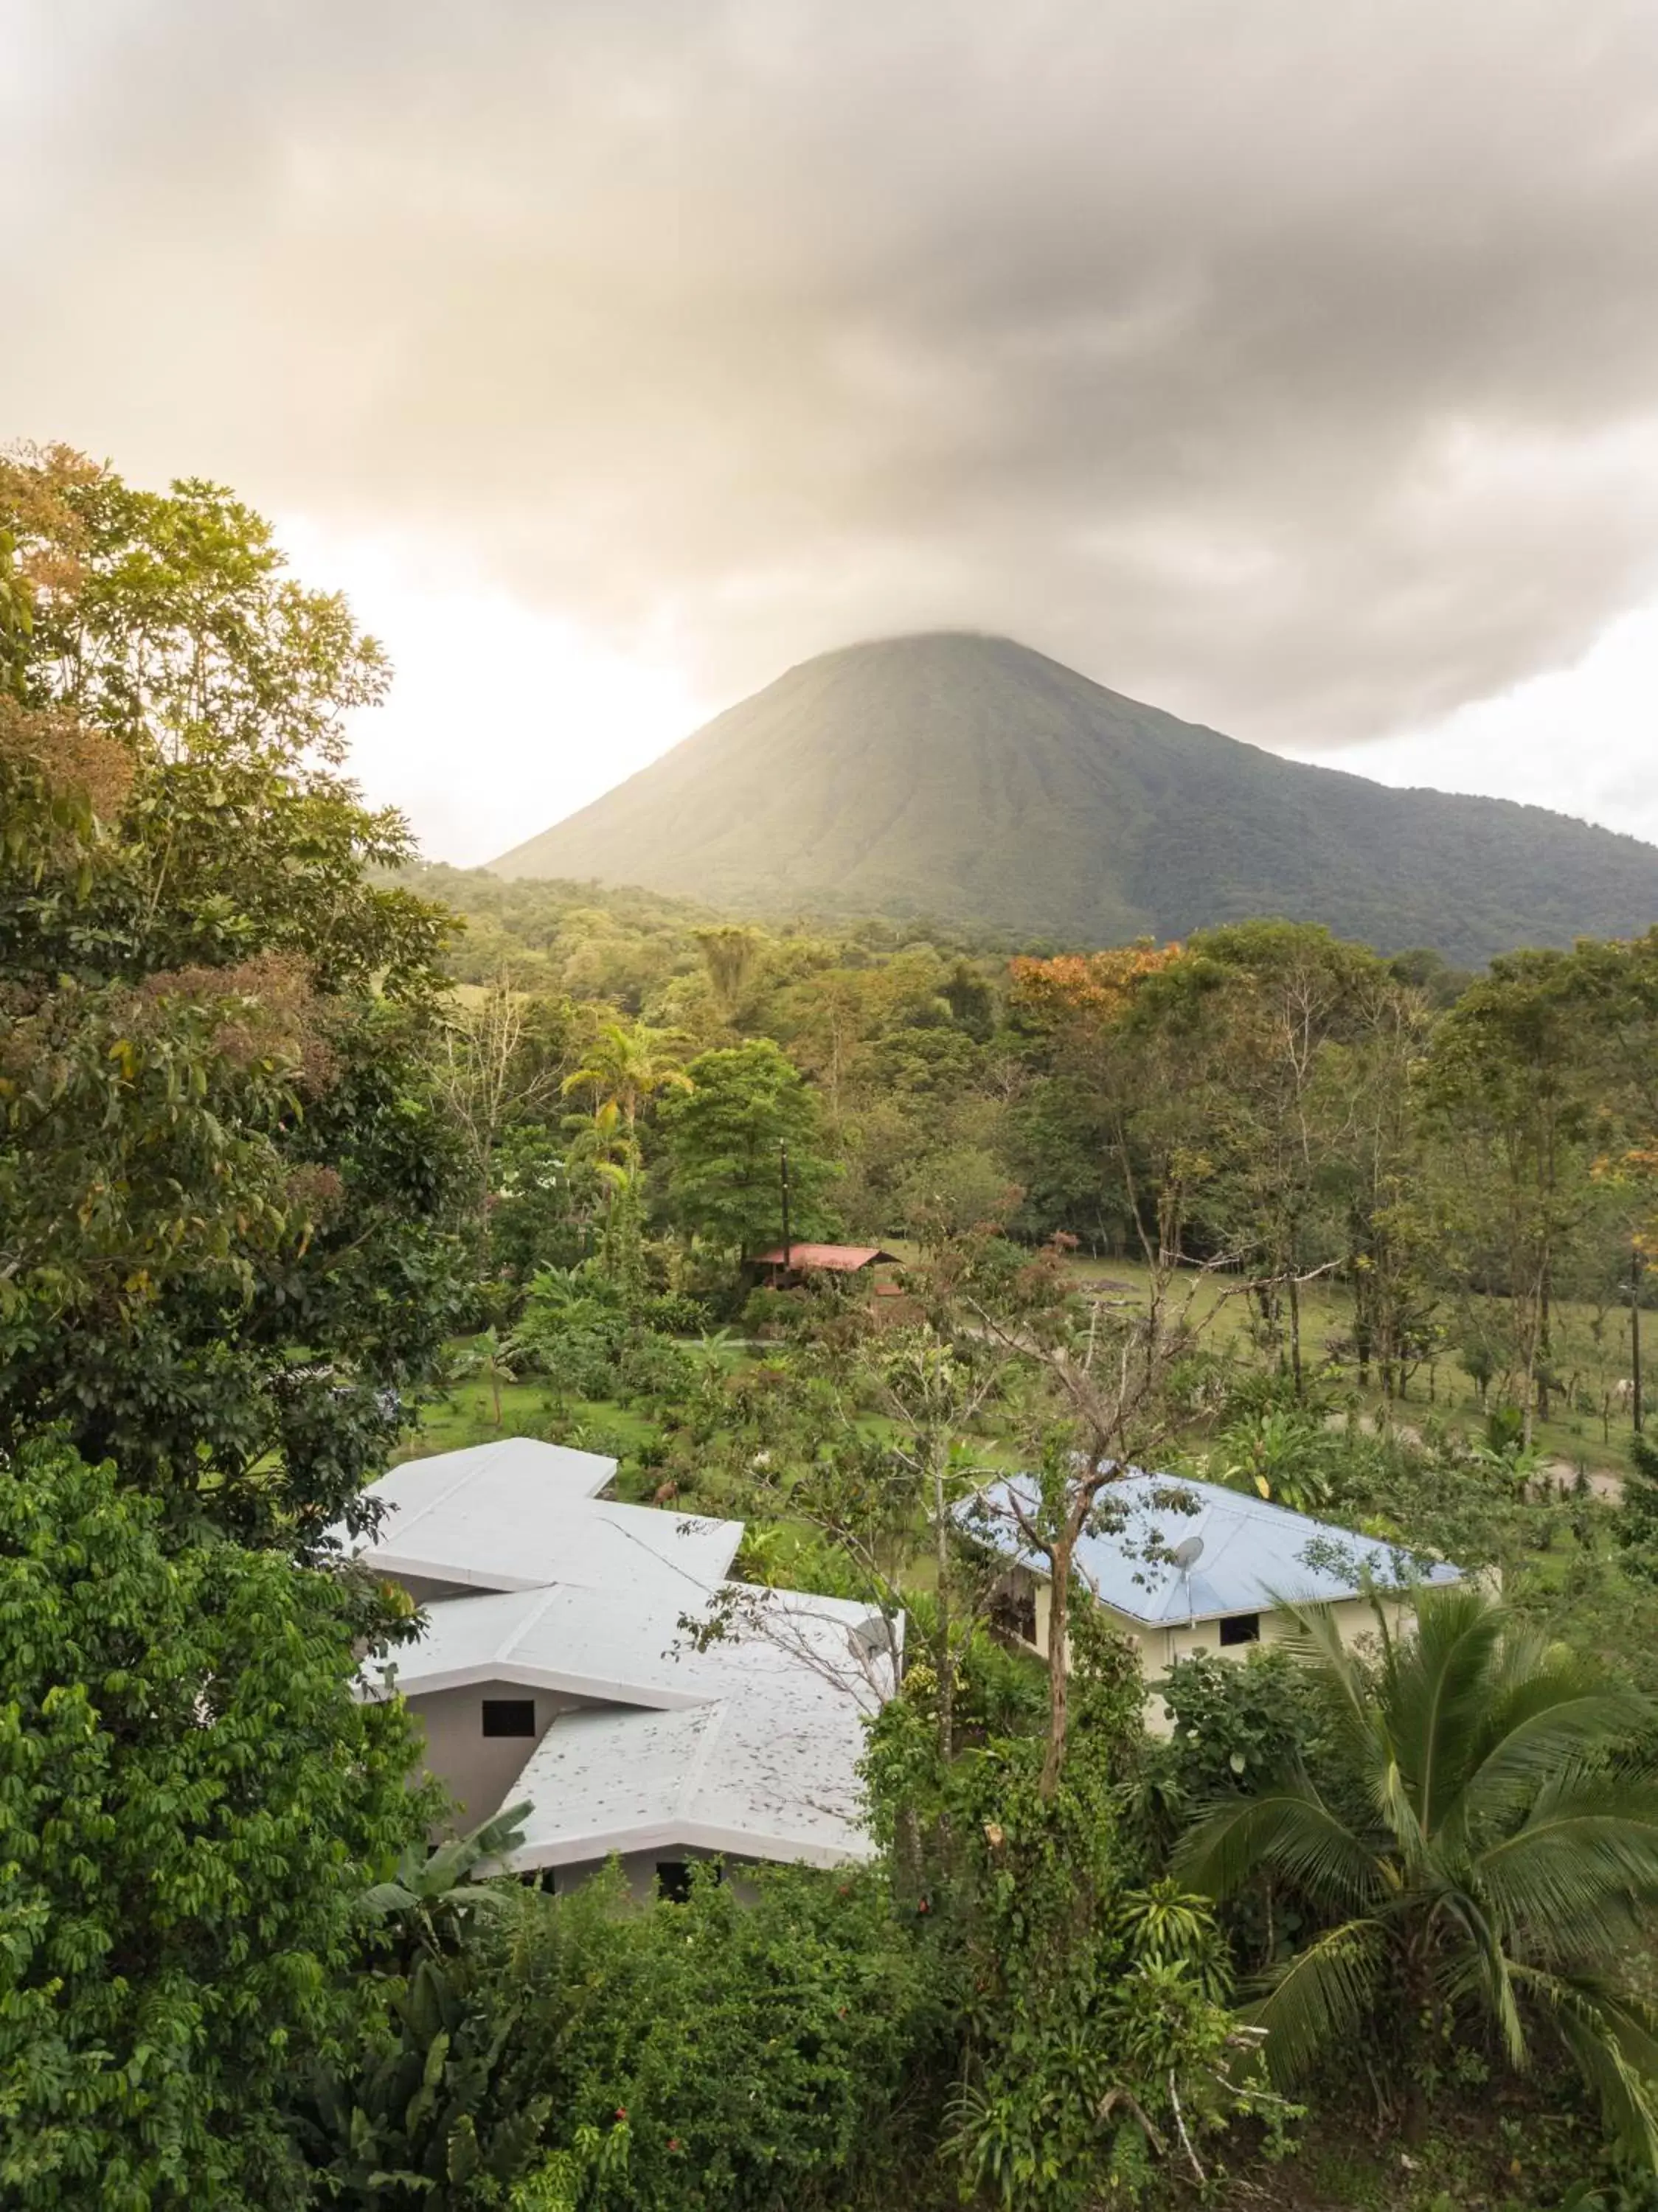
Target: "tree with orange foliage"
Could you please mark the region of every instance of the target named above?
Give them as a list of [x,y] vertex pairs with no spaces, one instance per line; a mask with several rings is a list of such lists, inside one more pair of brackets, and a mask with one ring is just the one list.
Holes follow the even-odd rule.
[[1127,1011],[1137,985],[1147,976],[1161,971],[1183,955],[1179,943],[1160,947],[1146,939],[1130,945],[1085,954],[1067,954],[1045,958],[1018,957],[1010,963],[1009,1013],[1017,1023],[1040,1030],[1056,1030],[1079,1022],[1112,1024]]

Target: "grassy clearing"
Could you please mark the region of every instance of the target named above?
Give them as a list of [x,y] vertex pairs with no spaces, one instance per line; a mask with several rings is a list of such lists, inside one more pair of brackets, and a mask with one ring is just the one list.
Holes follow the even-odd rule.
[[[650,1413],[613,1399],[555,1401],[543,1380],[531,1378],[502,1388],[499,1427],[489,1385],[478,1378],[459,1382],[425,1411],[399,1456],[418,1456],[519,1434],[581,1446],[590,1437],[625,1455],[655,1442],[661,1431]],[[1487,1409],[1454,1352],[1448,1352],[1412,1376],[1402,1397],[1387,1406],[1378,1386],[1361,1390],[1350,1364],[1338,1370],[1335,1395],[1344,1407],[1423,1433],[1436,1425],[1473,1437],[1484,1428]],[[1562,1468],[1595,1476],[1620,1476],[1630,1468],[1628,1415],[1572,1408],[1536,1425],[1537,1448]],[[1557,1312],[1557,1363],[1563,1372],[1577,1374],[1592,1396],[1609,1391],[1628,1365],[1627,1318],[1567,1302]],[[1234,1278],[1193,1273],[1176,1276],[1173,1296],[1192,1298],[1191,1318],[1215,1352],[1259,1360],[1249,1306]],[[1343,1285],[1322,1279],[1306,1285],[1302,1299],[1303,1344],[1310,1364],[1351,1332],[1351,1300]],[[1109,1285],[1104,1295],[1143,1300],[1149,1288],[1149,1270],[1138,1260],[1071,1255],[1065,1265],[1078,1285]],[[983,1440],[982,1458],[986,1469],[1008,1472],[1024,1462],[1023,1440],[1005,1431]],[[734,1346],[728,1355],[734,1370],[756,1358],[788,1356],[784,1346]],[[893,1425],[871,1409],[857,1420],[865,1434],[886,1439]]]
[[[1338,1395],[1364,1413],[1418,1429],[1436,1421],[1475,1434],[1484,1427],[1487,1407],[1452,1349],[1412,1374],[1402,1395],[1388,1408],[1378,1385],[1362,1390],[1350,1364],[1341,1367]],[[1629,1371],[1628,1319],[1618,1311],[1600,1314],[1586,1303],[1565,1301],[1556,1311],[1556,1364],[1564,1375],[1576,1375],[1596,1401]],[[1569,1409],[1536,1425],[1536,1443],[1543,1454],[1589,1472],[1624,1473],[1629,1464],[1629,1416]],[[1252,1312],[1234,1277],[1176,1273],[1173,1297],[1192,1296],[1192,1319],[1207,1346],[1216,1352],[1260,1357],[1251,1334]],[[1302,1348],[1309,1365],[1327,1358],[1329,1346],[1351,1336],[1351,1297],[1344,1287],[1325,1278],[1306,1285],[1301,1295]],[[1145,1297],[1151,1273],[1143,1262],[1127,1259],[1097,1260],[1072,1255],[1067,1269],[1080,1284],[1121,1284],[1123,1297]]]
[[411,1429],[396,1457],[403,1461],[513,1437],[529,1437],[583,1449],[590,1437],[603,1437],[636,1450],[657,1437],[656,1425],[643,1413],[611,1400],[571,1400],[557,1407],[544,1382],[534,1380],[502,1386],[501,1419],[497,1425],[493,1397],[487,1383],[473,1381],[460,1382],[424,1412],[418,1428]]

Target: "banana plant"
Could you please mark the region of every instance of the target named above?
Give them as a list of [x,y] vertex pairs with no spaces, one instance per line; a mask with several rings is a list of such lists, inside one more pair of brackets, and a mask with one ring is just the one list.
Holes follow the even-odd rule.
[[327,2072],[314,2082],[305,2130],[321,2195],[332,2203],[388,2211],[455,2212],[479,2201],[479,2183],[509,2184],[525,2172],[538,2148],[549,2105],[539,2100],[504,2115],[491,2110],[493,2083],[519,2016],[517,2008],[487,2011],[475,2001],[461,1946],[467,1922],[505,1909],[503,1888],[475,1877],[521,1841],[527,1802],[515,1805],[428,1855],[415,1847],[405,1851],[391,1878],[367,1891],[362,1902],[369,1920],[391,1929],[403,1972],[386,1980],[387,2012],[351,2075]]

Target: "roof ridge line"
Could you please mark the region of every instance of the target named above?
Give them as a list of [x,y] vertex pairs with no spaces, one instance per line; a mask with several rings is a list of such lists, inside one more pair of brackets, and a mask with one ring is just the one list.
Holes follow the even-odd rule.
[[[513,1644],[521,1640],[544,1615],[557,1598],[563,1585],[556,1581],[538,1587],[541,1601],[519,1622],[510,1636],[500,1644],[490,1656],[497,1662],[504,1662]],[[528,1593],[513,1593],[522,1595]]]
[[[468,1483],[479,1468],[458,1473],[449,1484],[405,1522],[405,1532],[413,1529]],[[481,1447],[463,1448],[455,1455],[458,1458],[468,1450],[480,1450],[491,1457],[510,1439],[502,1438],[489,1441]],[[413,1466],[418,1462],[405,1462]],[[387,1470],[388,1474],[397,1470]]]
[[722,1695],[692,1709],[701,1717],[707,1717],[707,1724],[699,1729],[697,1749],[676,1803],[680,1817],[688,1818],[716,1740],[723,1727],[728,1700]]
[[[627,1525],[612,1521],[609,1524],[629,1542],[661,1565],[667,1566],[705,1596],[711,1596],[716,1589],[724,1587],[731,1577],[721,1575],[713,1583],[704,1582],[669,1553],[660,1551],[633,1532]],[[738,1531],[737,1543],[733,1547],[732,1559],[741,1548],[746,1522],[722,1522],[716,1516],[710,1523],[713,1526],[735,1526]],[[680,1522],[710,1520],[709,1516],[685,1514],[662,1516]],[[620,1501],[591,1499],[582,1501],[594,1507],[613,1506]],[[630,1510],[650,1510],[630,1507]]]

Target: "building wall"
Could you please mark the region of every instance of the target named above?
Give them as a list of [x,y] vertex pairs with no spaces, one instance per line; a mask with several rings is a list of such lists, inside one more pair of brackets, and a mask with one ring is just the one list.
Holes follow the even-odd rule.
[[[407,1705],[425,1732],[425,1765],[460,1802],[453,1822],[463,1830],[489,1818],[509,1801],[512,1787],[554,1717],[561,1712],[601,1702],[526,1688],[507,1682],[491,1682],[408,1697]],[[482,1704],[486,1698],[532,1699],[535,1707],[534,1736],[486,1737],[482,1733]]]
[[[1152,1627],[1103,1604],[1100,1607],[1113,1630],[1135,1643],[1147,1685],[1147,1725],[1155,1732],[1166,1733],[1171,1724],[1166,1705],[1149,1688],[1176,1660],[1205,1650],[1228,1660],[1244,1660],[1255,1644],[1221,1645],[1219,1620],[1213,1619]],[[1369,1601],[1357,1597],[1336,1602],[1330,1609],[1344,1644],[1350,1645],[1376,1631],[1375,1613]],[[1036,1650],[1045,1658],[1049,1646],[1051,1592],[1047,1582],[1035,1578]],[[1259,1645],[1280,1642],[1291,1632],[1292,1623],[1283,1613],[1261,1608]],[[1403,1607],[1397,1602],[1387,1607],[1390,1627],[1397,1627]]]

